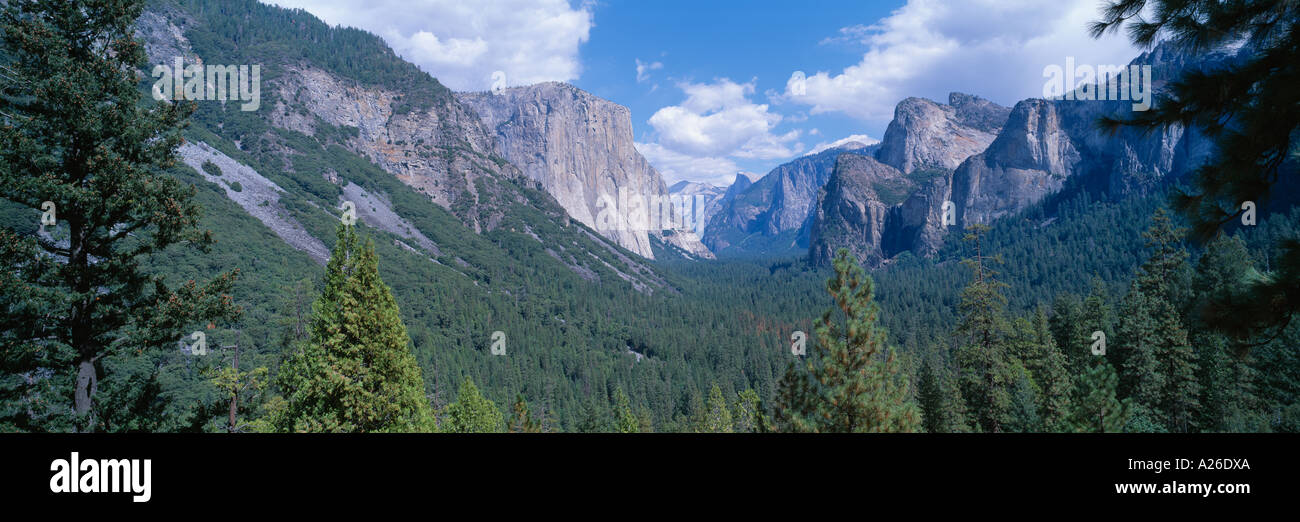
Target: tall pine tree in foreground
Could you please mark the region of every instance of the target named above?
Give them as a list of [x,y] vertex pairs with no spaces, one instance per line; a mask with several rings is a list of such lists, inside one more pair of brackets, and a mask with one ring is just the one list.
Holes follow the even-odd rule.
[[[885,332],[876,325],[879,309],[873,298],[873,282],[846,249],[839,249],[833,263],[836,275],[826,283],[837,308],[827,311],[816,323],[816,342],[813,355],[807,363],[802,377],[790,371],[782,382],[781,405],[786,409],[779,415],[787,430],[805,432],[916,432],[921,426],[920,412],[908,396],[908,386],[891,347],[887,346]],[[832,318],[838,310],[844,321],[842,325]]]
[[[197,227],[201,209],[193,200],[195,190],[162,171],[171,167],[191,105],[141,103],[140,68],[146,60],[142,43],[134,38],[134,24],[146,2],[125,0],[11,0],[0,5],[0,198],[32,210],[32,229],[45,209],[57,223],[43,232],[0,229],[0,310],[0,371],[5,375],[34,375],[33,379],[5,379],[9,385],[0,385],[0,402],[29,401],[31,388],[46,387],[68,405],[39,424],[24,416],[0,421],[22,430],[111,429],[96,418],[96,391],[113,357],[141,358],[174,344],[196,324],[235,319],[238,311],[228,296],[235,274],[231,272],[203,286],[192,281],[174,289],[141,269],[139,262],[180,242],[204,250],[213,240]],[[0,411],[30,411],[24,407],[13,410],[0,403]],[[145,404],[159,397],[138,397]]]
[[280,368],[279,385],[286,395],[287,407],[278,423],[279,430],[301,432],[420,432],[434,430],[433,410],[425,397],[425,387],[395,300],[378,274],[378,260],[371,240],[360,245],[354,226],[339,225],[337,240],[327,267],[324,291],[314,306],[310,340],[290,355]]

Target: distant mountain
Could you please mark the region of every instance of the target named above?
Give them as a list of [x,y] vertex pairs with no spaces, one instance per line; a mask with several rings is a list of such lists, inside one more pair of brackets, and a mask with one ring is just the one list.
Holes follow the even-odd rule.
[[876,159],[905,173],[921,170],[953,170],[969,157],[983,151],[994,139],[1009,115],[1009,109],[975,96],[959,93],[950,93],[948,105],[921,98],[907,98],[897,105],[894,118],[889,125],[876,155]]
[[732,194],[710,219],[703,238],[704,243],[718,255],[741,256],[783,255],[802,252],[807,246],[809,221],[818,192],[832,173],[836,158],[843,154],[870,154],[878,147],[852,142],[815,154],[801,157],[775,168],[759,180],[741,186],[740,179],[728,192]]
[[[662,230],[675,223],[673,214],[646,226],[618,227],[599,223],[602,212],[619,212],[626,217],[636,212],[630,198],[640,198],[644,206],[656,208],[652,216],[676,212],[665,197],[670,194],[660,175],[634,147],[630,111],[625,107],[597,97],[568,84],[550,82],[530,86],[506,89],[489,93],[457,93],[456,98],[477,113],[487,127],[494,131],[504,156],[530,178],[539,182],[565,209],[572,218],[643,257],[653,258],[649,237],[653,235],[663,236]],[[708,251],[696,241],[677,234],[669,234],[680,247],[698,255],[709,256]]]
[[[507,145],[477,112],[430,76],[397,56],[378,36],[354,29],[330,27],[303,11],[282,9],[249,0],[159,0],[152,3],[136,25],[151,62],[171,65],[176,57],[191,63],[262,65],[261,110],[245,112],[234,104],[199,102],[187,143],[180,158],[209,182],[224,186],[229,198],[294,248],[323,264],[343,204],[352,202],[361,223],[386,234],[394,247],[429,262],[420,271],[450,270],[475,278],[489,266],[520,253],[502,249],[493,256],[482,256],[483,245],[469,236],[514,233],[546,245],[543,256],[533,260],[545,272],[560,271],[587,281],[621,281],[642,292],[654,292],[666,284],[644,261],[581,224],[569,222],[565,205],[544,191],[506,156]],[[626,110],[608,103],[608,126],[598,130],[616,136],[625,127],[628,154],[593,155],[617,172],[631,171],[630,178],[645,182],[636,190],[666,192],[662,182],[632,147]],[[216,164],[225,175],[215,175],[202,168],[205,163]],[[583,147],[574,147],[573,154],[585,154]]]
[[[711,219],[728,199],[728,194],[732,193],[729,187],[721,187],[707,183],[687,181],[681,181],[669,187],[669,194],[683,199],[683,204],[694,211],[692,219],[697,221],[692,223],[696,231],[702,233]],[[748,186],[750,179],[738,173],[736,182],[731,185],[742,184]]]
[[[1211,143],[1197,132],[1174,127],[1147,134],[1126,128],[1113,135],[1101,132],[1095,124],[1102,115],[1127,115],[1132,109],[1132,101],[1078,101],[1031,99],[1022,101],[1008,112],[988,102],[954,94],[947,109],[927,101],[904,100],[876,158],[896,169],[897,173],[863,162],[839,162],[818,205],[809,255],[813,262],[825,265],[841,246],[875,266],[905,250],[928,256],[939,249],[946,231],[992,221],[1027,208],[1062,190],[1075,178],[1078,186],[1120,198],[1150,191],[1188,173],[1212,153]],[[1131,64],[1150,65],[1156,79],[1176,78],[1185,68],[1206,66],[1231,57],[1225,53],[1213,53],[1192,59],[1166,43],[1134,60]],[[943,226],[943,204],[952,201],[950,227]],[[1165,80],[1154,83],[1157,94],[1166,88]],[[1000,117],[1006,124],[993,125]]]
[[681,181],[672,185],[668,189],[670,194],[675,195],[687,195],[691,196],[698,195],[703,195],[707,197],[715,198],[719,197],[726,192],[726,188],[716,186],[708,183],[688,181]]

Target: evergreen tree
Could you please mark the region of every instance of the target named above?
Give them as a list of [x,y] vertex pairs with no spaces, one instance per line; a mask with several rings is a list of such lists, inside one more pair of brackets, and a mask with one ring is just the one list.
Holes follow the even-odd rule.
[[445,420],[441,427],[443,432],[452,433],[500,433],[504,431],[505,423],[502,413],[490,399],[483,397],[473,380],[467,377],[462,383],[458,391],[456,401],[447,406],[444,416]]
[[539,423],[533,420],[531,411],[526,401],[521,393],[516,395],[516,398],[512,407],[512,418],[510,426],[510,432],[515,433],[538,433],[541,431]]
[[[1072,367],[1080,374],[1092,364],[1092,347],[1094,333],[1099,331],[1108,337],[1114,334],[1111,298],[1104,282],[1099,276],[1094,275],[1091,281],[1091,287],[1089,295],[1084,298],[1079,319],[1078,332],[1082,336],[1076,338],[1075,346],[1079,348],[1073,350]],[[1107,350],[1107,358],[1112,364],[1118,366],[1121,362],[1123,353],[1113,350]]]
[[1116,343],[1125,350],[1124,369],[1126,388],[1138,407],[1135,414],[1174,432],[1187,432],[1195,427],[1200,391],[1196,353],[1191,346],[1175,300],[1183,291],[1175,289],[1186,270],[1186,252],[1178,245],[1181,231],[1175,230],[1162,209],[1158,209],[1153,218],[1153,224],[1144,235],[1152,255],[1142,266],[1125,299],[1123,316]]
[[1024,320],[1017,321],[1016,356],[1022,360],[1034,383],[1038,394],[1038,416],[1041,421],[1043,430],[1055,432],[1064,430],[1072,384],[1067,366],[1066,357],[1057,349],[1054,338],[1051,334],[1045,308],[1041,306],[1035,310],[1032,321]]
[[1029,373],[1023,366],[1017,364],[1013,367],[1014,377],[1010,391],[1011,402],[1007,425],[1003,426],[1007,432],[1034,433],[1043,431],[1044,424],[1039,412],[1040,392]]
[[1199,308],[1192,313],[1192,344],[1197,350],[1197,358],[1200,365],[1199,380],[1203,393],[1200,424],[1204,430],[1237,432],[1242,431],[1267,431],[1267,421],[1260,412],[1260,402],[1255,392],[1258,370],[1254,367],[1251,353],[1238,353],[1230,339],[1220,332],[1212,330],[1203,318],[1217,296],[1229,292],[1253,270],[1253,263],[1244,242],[1236,237],[1223,235],[1208,244],[1206,252],[1198,262],[1193,288]]
[[641,432],[641,419],[633,412],[629,399],[620,386],[615,392],[615,397],[616,431],[620,433],[636,433]]
[[984,225],[973,225],[965,238],[974,244],[975,256],[964,261],[973,271],[973,280],[963,291],[959,308],[962,315],[957,331],[961,343],[956,351],[956,359],[961,375],[961,390],[973,420],[983,431],[1000,432],[1011,419],[1012,400],[1011,389],[1016,379],[1014,358],[1007,351],[1008,326],[1004,311],[1006,300],[1000,290],[1007,285],[995,280],[996,273],[986,266],[987,261],[999,259],[984,257],[982,250],[982,238],[989,228]]
[[1131,410],[1131,399],[1117,399],[1118,377],[1104,357],[1096,357],[1094,363],[1077,379],[1071,404],[1071,413],[1066,423],[1072,431],[1082,433],[1111,433],[1120,432],[1128,422]]
[[[29,209],[33,225],[46,214],[57,222],[52,228],[22,234],[0,227],[0,262],[5,268],[0,279],[0,369],[7,375],[48,375],[0,386],[0,402],[13,404],[41,388],[67,406],[41,422],[20,413],[8,422],[20,429],[115,429],[96,418],[95,394],[104,376],[105,359],[127,354],[151,358],[192,331],[185,327],[235,319],[239,312],[229,296],[236,272],[227,273],[202,286],[192,281],[174,289],[141,267],[141,262],[177,243],[206,251],[213,239],[198,227],[201,210],[193,198],[196,191],[163,171],[175,164],[175,152],[192,105],[142,104],[139,67],[146,61],[142,43],[134,38],[135,21],[144,8],[144,1],[102,0],[16,0],[0,3],[0,156],[0,200]],[[157,396],[138,399],[146,404],[159,400]]]
[[929,433],[961,433],[970,431],[965,408],[965,402],[961,396],[959,385],[953,371],[944,364],[931,360],[922,364],[922,368],[918,383],[918,401],[922,414],[923,421],[922,428]]
[[[1300,128],[1300,90],[1295,87],[1300,58],[1300,4],[1287,0],[1258,0],[1223,2],[1216,0],[1112,0],[1091,29],[1095,37],[1126,26],[1133,43],[1150,48],[1165,38],[1195,54],[1238,43],[1249,51],[1211,68],[1192,68],[1170,83],[1168,96],[1160,96],[1150,111],[1136,112],[1130,117],[1103,119],[1103,125],[1115,130],[1125,126],[1146,130],[1176,126],[1201,130],[1213,140],[1217,153],[1196,171],[1193,190],[1179,191],[1174,204],[1191,220],[1196,237],[1206,242],[1226,227],[1235,226],[1245,210],[1244,202],[1253,202],[1262,209],[1275,187],[1291,190],[1296,186],[1297,132]],[[1241,291],[1240,307],[1226,307],[1223,314],[1209,317],[1213,326],[1237,336],[1279,337],[1300,307],[1300,253],[1300,242],[1292,231],[1277,242],[1281,255],[1275,274],[1255,279]]]
[[766,431],[762,402],[757,392],[751,388],[747,388],[738,394],[733,406],[735,432],[742,433],[757,433]]
[[705,423],[701,431],[708,433],[730,433],[734,431],[733,419],[725,398],[722,392],[715,382],[710,389],[709,396],[706,407],[706,412]]
[[1077,296],[1070,294],[1058,294],[1054,299],[1052,307],[1052,315],[1050,319],[1050,329],[1056,345],[1065,356],[1070,371],[1075,374],[1086,368],[1087,357],[1091,341],[1089,337],[1090,332],[1085,332],[1082,303]]
[[311,324],[311,338],[286,359],[279,371],[279,387],[286,392],[287,409],[280,423],[280,430],[300,432],[401,432],[428,431],[434,428],[432,408],[426,398],[421,372],[410,350],[410,342],[391,291],[379,277],[377,256],[371,240],[360,246],[354,227],[339,224],[337,240],[327,267],[324,291],[315,304]]
[[814,415],[814,397],[816,393],[809,376],[800,364],[789,363],[778,384],[777,397],[773,415],[773,426],[776,431],[787,433],[804,431],[809,419]]
[[[879,309],[873,299],[874,284],[846,249],[839,249],[833,263],[836,275],[827,282],[827,289],[837,307],[826,312],[815,324],[816,340],[813,356],[806,366],[806,378],[788,375],[782,384],[788,387],[782,391],[782,421],[791,431],[830,432],[910,432],[920,429],[920,410],[909,400],[906,379],[901,375],[893,350],[886,343],[885,332],[876,325]],[[832,319],[837,309],[846,323],[842,326]]]

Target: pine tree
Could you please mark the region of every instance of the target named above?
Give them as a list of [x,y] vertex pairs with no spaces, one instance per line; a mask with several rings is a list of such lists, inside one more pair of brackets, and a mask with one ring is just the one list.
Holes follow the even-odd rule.
[[922,414],[924,431],[931,433],[960,433],[969,432],[970,428],[965,408],[965,402],[960,393],[959,385],[953,371],[941,362],[931,360],[922,364],[921,374],[918,381],[918,401]]
[[1063,431],[1072,385],[1065,356],[1057,349],[1054,338],[1051,334],[1045,308],[1041,306],[1036,309],[1031,321],[1018,321],[1016,345],[1019,347],[1017,357],[1021,359],[1037,388],[1039,400],[1038,405],[1038,415],[1041,420],[1043,429],[1052,432]]
[[616,431],[620,433],[639,433],[641,422],[637,415],[633,411],[628,397],[620,386],[615,392],[615,418]]
[[[1081,336],[1076,338],[1074,354],[1072,361],[1072,368],[1081,373],[1092,364],[1092,345],[1095,333],[1099,331],[1109,337],[1114,333],[1111,305],[1111,298],[1104,282],[1099,276],[1094,275],[1090,284],[1091,288],[1088,296],[1084,298],[1081,308],[1080,324],[1078,329]],[[1122,353],[1114,350],[1107,350],[1107,358],[1112,364],[1118,366],[1122,360]]]
[[705,423],[701,431],[708,433],[730,433],[734,431],[733,419],[725,398],[722,392],[715,382],[710,389],[709,396],[706,407],[706,412]]
[[456,401],[448,405],[444,414],[445,420],[441,427],[443,432],[452,433],[500,433],[504,431],[504,418],[499,408],[489,399],[482,396],[477,387],[471,379],[467,377],[462,383],[458,391]]
[[1268,422],[1260,412],[1259,400],[1255,392],[1258,374],[1249,352],[1240,352],[1227,336],[1211,329],[1204,317],[1213,313],[1217,296],[1234,290],[1254,270],[1253,263],[1244,243],[1240,238],[1223,235],[1209,243],[1207,250],[1198,263],[1193,289],[1199,308],[1192,313],[1192,344],[1197,350],[1200,371],[1199,380],[1203,393],[1200,424],[1204,430],[1236,432],[1245,431],[1266,431]]
[[789,363],[778,384],[777,396],[773,416],[773,426],[776,431],[787,433],[805,431],[810,419],[814,414],[814,397],[816,392],[812,384],[810,376],[800,364]]
[[1094,362],[1077,380],[1071,404],[1071,414],[1067,422],[1072,431],[1082,433],[1113,433],[1120,432],[1128,422],[1132,405],[1130,399],[1119,400],[1116,395],[1118,384],[1118,377],[1104,357],[1096,357]]
[[[885,332],[876,325],[879,309],[873,299],[873,282],[846,249],[839,249],[833,263],[836,275],[827,282],[827,288],[837,307],[827,311],[815,324],[817,341],[803,378],[788,371],[780,396],[782,430],[814,432],[910,432],[920,429],[920,411],[909,399],[907,385],[895,357],[893,349],[886,344]],[[838,309],[846,323],[842,326],[832,319]]]
[[509,431],[513,433],[538,433],[541,431],[539,423],[535,422],[532,417],[531,411],[526,401],[521,393],[516,395],[516,398],[512,406],[512,418]]
[[[1095,37],[1127,27],[1132,42],[1148,48],[1165,39],[1187,51],[1199,54],[1228,44],[1250,50],[1211,68],[1192,68],[1169,83],[1169,94],[1158,99],[1151,110],[1127,117],[1102,119],[1103,125],[1115,131],[1124,126],[1148,131],[1174,126],[1204,131],[1219,152],[1197,169],[1192,190],[1178,190],[1174,204],[1191,222],[1196,237],[1203,242],[1213,239],[1219,231],[1238,223],[1248,201],[1263,209],[1274,188],[1294,189],[1298,148],[1295,141],[1300,125],[1300,89],[1295,88],[1300,49],[1295,40],[1300,32],[1300,3],[1281,0],[1226,2],[1215,0],[1113,0],[1090,29]],[[1211,326],[1236,335],[1270,337],[1281,335],[1300,305],[1300,243],[1293,231],[1277,241],[1281,254],[1275,274],[1254,279],[1241,290],[1240,307],[1224,309],[1230,313],[1209,317]]]
[[287,408],[279,429],[300,432],[399,432],[428,431],[434,428],[432,409],[425,396],[425,387],[395,300],[390,290],[379,277],[377,256],[371,240],[360,246],[354,227],[339,224],[337,240],[327,267],[324,291],[315,304],[311,325],[311,339],[289,356],[279,370],[280,388],[286,391]]
[[739,433],[757,433],[766,431],[762,402],[757,392],[751,388],[747,388],[738,394],[733,406],[735,431]]
[[1179,244],[1180,230],[1175,229],[1162,209],[1158,209],[1153,217],[1153,224],[1144,235],[1152,254],[1141,268],[1125,299],[1123,313],[1116,343],[1126,351],[1123,365],[1126,388],[1138,406],[1136,414],[1175,432],[1186,432],[1195,428],[1200,391],[1196,353],[1190,345],[1176,300],[1182,293],[1177,282],[1186,274],[1186,253]]
[[134,38],[134,23],[144,7],[144,1],[98,0],[13,1],[0,3],[0,145],[0,199],[30,209],[34,226],[45,210],[57,223],[43,232],[20,233],[0,227],[0,309],[6,310],[0,324],[0,368],[6,375],[57,373],[49,379],[27,379],[15,386],[0,386],[0,403],[15,400],[33,388],[55,383],[70,416],[60,413],[56,424],[33,425],[33,419],[13,418],[14,425],[27,429],[107,429],[96,416],[95,393],[101,382],[104,359],[126,354],[148,357],[190,333],[192,325],[233,320],[240,312],[228,296],[237,272],[229,272],[204,285],[190,281],[176,289],[143,270],[139,262],[180,243],[206,252],[212,236],[198,228],[201,210],[193,198],[196,191],[163,171],[175,165],[175,152],[192,105],[142,104],[139,67],[146,61],[142,43]]
[[1052,315],[1049,320],[1052,334],[1057,346],[1065,356],[1070,372],[1076,374],[1087,368],[1090,341],[1089,336],[1090,332],[1084,333],[1086,328],[1083,318],[1083,308],[1082,303],[1077,296],[1070,294],[1059,294],[1055,297],[1052,307]]
[[1000,432],[1005,424],[1011,421],[1012,398],[1011,389],[1015,382],[1014,361],[1007,349],[1008,326],[1004,311],[1007,299],[1000,292],[1006,285],[996,280],[996,274],[985,263],[999,259],[985,257],[981,249],[981,239],[988,230],[986,225],[973,225],[965,239],[975,245],[975,256],[963,262],[973,270],[973,280],[963,291],[959,308],[962,316],[957,332],[961,342],[956,353],[956,360],[961,373],[961,390],[973,420],[983,431]]

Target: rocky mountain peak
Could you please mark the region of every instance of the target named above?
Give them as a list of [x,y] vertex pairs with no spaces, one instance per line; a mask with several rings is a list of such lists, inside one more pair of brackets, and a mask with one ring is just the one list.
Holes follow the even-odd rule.
[[921,98],[907,98],[897,105],[894,118],[888,126],[876,157],[879,161],[905,172],[926,169],[954,169],[967,158],[984,150],[996,137],[1010,110],[982,98],[960,93],[951,93],[948,105]]
[[[630,110],[564,83],[547,82],[486,93],[457,93],[456,98],[474,110],[488,128],[493,130],[505,158],[522,170],[525,175],[539,182],[574,219],[596,230],[607,238],[644,257],[653,258],[649,236],[659,235],[677,221],[672,205],[663,205],[670,193],[660,175],[634,147]],[[608,226],[611,221],[600,219],[613,213],[626,217],[640,201],[644,209],[653,209],[651,223],[626,226]],[[702,246],[692,246],[702,256]]]

